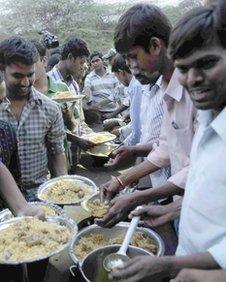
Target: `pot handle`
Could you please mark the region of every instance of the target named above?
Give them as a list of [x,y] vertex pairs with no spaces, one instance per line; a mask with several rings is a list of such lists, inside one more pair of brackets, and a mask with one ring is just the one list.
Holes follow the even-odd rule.
[[75,271],[78,267],[78,263],[75,265],[70,266],[70,267],[69,269],[71,274],[74,278],[76,276],[74,272],[74,269]]

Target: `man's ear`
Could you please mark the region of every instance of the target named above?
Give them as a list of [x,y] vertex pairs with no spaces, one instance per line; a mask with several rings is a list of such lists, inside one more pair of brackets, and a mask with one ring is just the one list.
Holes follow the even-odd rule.
[[150,39],[149,46],[149,52],[155,55],[159,55],[160,52],[162,47],[162,40],[157,37],[153,37]]

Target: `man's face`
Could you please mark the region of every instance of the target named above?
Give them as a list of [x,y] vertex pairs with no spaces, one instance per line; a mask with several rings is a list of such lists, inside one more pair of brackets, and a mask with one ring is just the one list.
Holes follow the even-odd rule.
[[81,76],[84,72],[85,65],[87,60],[86,56],[79,56],[75,58],[71,58],[71,62],[70,66],[71,72],[72,75]]
[[101,69],[103,67],[103,63],[102,59],[98,56],[94,56],[91,61],[91,67],[95,70]]
[[204,48],[194,52],[189,56],[184,58],[176,59],[175,61],[175,65],[178,69],[180,73],[179,81],[187,90],[195,106],[199,109],[205,110],[210,109],[221,110],[226,104],[226,49],[223,49],[220,45],[207,48]]
[[19,98],[23,98],[27,96],[30,92],[30,91],[35,79],[35,64],[31,65],[28,65],[18,62],[17,63],[11,64],[5,67],[4,73],[4,77],[6,86],[6,90],[8,95],[13,96],[19,99]]
[[128,65],[136,79],[140,81],[140,83],[144,84],[151,83],[153,79],[153,73],[156,73],[158,70],[158,66],[157,64],[158,58],[155,56],[150,52],[145,51],[142,47],[138,46],[131,48],[125,55],[127,65]]

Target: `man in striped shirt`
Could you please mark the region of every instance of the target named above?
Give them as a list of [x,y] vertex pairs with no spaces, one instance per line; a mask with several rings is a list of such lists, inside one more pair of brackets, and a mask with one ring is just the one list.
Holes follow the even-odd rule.
[[84,92],[88,101],[90,108],[94,108],[102,114],[107,113],[111,113],[117,109],[117,105],[114,101],[118,88],[119,83],[115,75],[106,68],[103,63],[102,54],[98,52],[95,52],[90,56],[91,66],[93,70],[91,73],[87,75],[84,85]]

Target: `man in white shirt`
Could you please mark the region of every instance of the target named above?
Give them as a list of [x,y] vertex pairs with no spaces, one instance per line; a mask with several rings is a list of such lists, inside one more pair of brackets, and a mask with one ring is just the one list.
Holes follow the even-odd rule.
[[191,154],[191,163],[183,200],[179,232],[179,244],[177,249],[176,256],[158,258],[150,257],[139,257],[128,263],[122,271],[115,273],[114,277],[121,278],[125,281],[141,281],[146,277],[152,278],[159,274],[165,277],[177,274],[182,268],[213,269],[226,268],[226,223],[225,219],[226,209],[226,177],[224,165],[226,161],[226,62],[226,2],[221,0],[218,5],[214,5],[192,11],[179,21],[172,32],[169,52],[180,74],[180,83],[187,89],[195,107],[199,109],[199,127],[193,142]]

